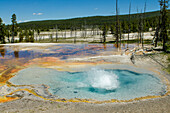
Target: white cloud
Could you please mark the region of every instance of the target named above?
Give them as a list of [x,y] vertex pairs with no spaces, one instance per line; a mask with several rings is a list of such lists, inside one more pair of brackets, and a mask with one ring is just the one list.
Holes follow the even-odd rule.
[[43,13],[33,13],[33,15],[43,15]]
[[20,19],[19,22],[22,22]]
[[98,8],[94,8],[94,10],[98,10]]
[[43,15],[43,13],[39,13],[36,15]]

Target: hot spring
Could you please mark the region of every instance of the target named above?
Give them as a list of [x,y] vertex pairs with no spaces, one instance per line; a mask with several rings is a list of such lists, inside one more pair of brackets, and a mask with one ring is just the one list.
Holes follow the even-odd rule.
[[85,71],[78,72],[74,72],[58,71],[53,69],[36,67],[29,67],[18,72],[16,76],[10,79],[10,82],[17,85],[25,85],[44,84],[49,86],[50,88],[48,89],[50,93],[59,97],[59,98],[74,99],[72,98],[89,99],[93,99],[101,101],[113,99],[122,100],[128,100],[140,97],[151,96],[160,95],[164,95],[166,92],[166,86],[162,83],[160,79],[153,75],[148,73],[140,73],[128,70],[118,69],[113,69],[93,68],[89,70]]
[[[140,61],[139,64],[132,64],[130,57],[130,53],[122,53],[126,50],[127,46],[126,44],[122,44],[121,48],[116,48],[116,44],[18,44],[12,45],[0,45],[0,86],[5,84],[10,86],[11,84],[18,85],[35,85],[34,91],[39,91],[37,94],[41,97],[46,97],[42,90],[45,90],[41,87],[37,87],[41,89],[36,90],[37,86],[44,84],[50,87],[49,88],[48,91],[60,99],[64,98],[69,100],[70,99],[77,100],[74,98],[87,99],[94,99],[100,101],[115,99],[120,100],[129,100],[142,97],[150,96],[159,96],[167,94],[168,90],[168,86],[166,82],[163,77],[159,74],[154,72],[159,70],[153,62],[146,62]],[[132,50],[137,45],[133,44],[128,45],[129,50]],[[24,88],[21,86],[11,86],[11,89],[17,88],[22,90]],[[10,90],[9,94],[13,93],[13,90]],[[32,90],[32,89],[28,87],[28,90]]]

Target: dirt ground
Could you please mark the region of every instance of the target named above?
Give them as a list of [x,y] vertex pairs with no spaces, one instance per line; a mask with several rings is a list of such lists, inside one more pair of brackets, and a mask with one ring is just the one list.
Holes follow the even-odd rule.
[[47,101],[40,100],[22,99],[11,102],[0,104],[0,112],[3,113],[169,113],[170,111],[170,96],[168,96],[164,98],[154,99],[143,101],[134,102],[126,103],[122,103],[104,104],[95,104],[77,103],[62,103]]

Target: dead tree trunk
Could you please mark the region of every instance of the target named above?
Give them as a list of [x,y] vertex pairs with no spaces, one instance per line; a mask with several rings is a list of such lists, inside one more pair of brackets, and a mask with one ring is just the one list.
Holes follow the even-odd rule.
[[56,24],[56,42],[58,42],[58,26]]
[[137,21],[138,25],[137,23],[138,27],[137,25],[138,35],[138,46],[139,48],[140,39],[139,41],[140,35],[140,20],[139,22],[140,18],[138,10],[138,7],[137,9],[137,16],[138,14],[137,18],[138,22]]
[[66,34],[66,25],[65,27],[65,34],[64,35],[66,40],[67,35]]
[[141,20],[140,18],[141,24],[141,29],[140,34],[142,46],[143,49],[143,22],[142,9],[141,11],[141,18],[140,16]]
[[120,48],[121,46],[121,40],[122,36],[121,31],[121,22],[119,25],[120,37]]
[[70,37],[72,37],[73,31],[73,27],[71,27]]
[[118,49],[119,37],[119,21],[118,8],[118,0],[116,0],[116,41],[117,47]]
[[[128,22],[129,20],[128,24],[129,22],[128,28],[129,26],[128,33],[128,41],[129,41],[131,29],[131,22],[130,24],[131,18],[131,4],[130,2],[129,9],[129,17]],[[128,48],[128,45],[127,46]]]
[[76,43],[77,34],[77,30],[76,27],[74,28],[75,32],[74,43]]
[[85,30],[87,30],[86,26],[86,22],[85,20],[84,31],[84,38],[88,37],[87,36],[87,31]]
[[142,44],[142,48],[144,48],[144,43],[143,45],[144,41],[144,33],[146,30],[144,26],[145,26],[145,19],[146,7],[146,1],[145,3],[143,16],[143,31]]
[[159,38],[160,24],[160,17],[159,15],[159,20],[156,30],[155,35],[153,41],[154,46],[157,47],[157,43]]
[[141,11],[139,21],[139,33],[140,39],[140,43],[142,43],[142,31],[143,27],[142,16],[142,9]]

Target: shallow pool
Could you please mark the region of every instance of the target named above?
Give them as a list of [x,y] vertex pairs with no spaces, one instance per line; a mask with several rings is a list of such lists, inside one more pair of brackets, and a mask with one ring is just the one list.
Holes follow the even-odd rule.
[[16,76],[10,79],[10,82],[17,85],[23,85],[44,84],[50,86],[49,91],[50,92],[54,95],[60,96],[58,97],[60,98],[64,98],[68,99],[75,98],[87,99],[106,100],[114,99],[123,100],[127,100],[145,96],[162,95],[166,93],[166,88],[164,84],[160,81],[160,79],[150,74],[144,73],[140,73],[128,70],[112,69],[92,68],[91,70],[80,72],[69,72],[63,71],[63,72],[52,69],[36,67],[31,67],[22,70],[18,72]]

